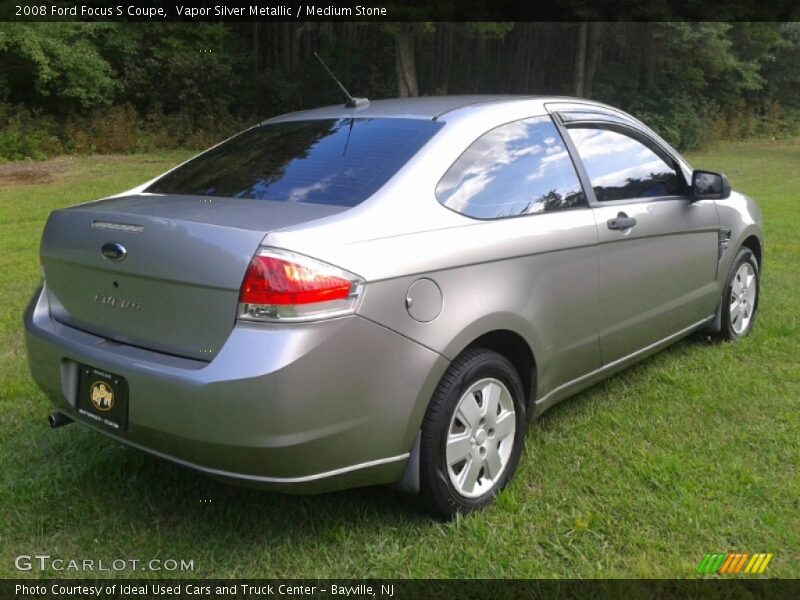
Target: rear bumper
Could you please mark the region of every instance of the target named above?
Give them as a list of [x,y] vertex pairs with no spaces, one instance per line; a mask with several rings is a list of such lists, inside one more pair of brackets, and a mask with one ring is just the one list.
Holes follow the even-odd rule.
[[[308,324],[237,324],[221,350],[211,363],[176,357],[114,342],[61,324],[50,317],[46,297],[39,290],[24,315],[29,363],[33,378],[58,409],[80,423],[130,445],[214,476],[283,491],[318,492],[365,485],[399,482],[429,399],[448,362],[444,357],[388,329],[356,315]],[[114,432],[76,413],[77,366],[80,362],[125,377],[129,387],[129,430]]]

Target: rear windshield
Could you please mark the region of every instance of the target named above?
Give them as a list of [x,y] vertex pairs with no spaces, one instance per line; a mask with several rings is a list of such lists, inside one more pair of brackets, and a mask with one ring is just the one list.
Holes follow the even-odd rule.
[[443,124],[428,120],[389,118],[352,118],[285,122],[257,126],[240,134],[172,171],[147,188],[147,193],[178,194],[247,198],[346,206],[355,206],[377,191],[436,133]]

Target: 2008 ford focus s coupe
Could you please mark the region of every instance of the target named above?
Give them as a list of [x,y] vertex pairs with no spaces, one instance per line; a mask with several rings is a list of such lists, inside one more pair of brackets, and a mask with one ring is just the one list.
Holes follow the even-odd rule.
[[558,401],[696,330],[732,341],[750,332],[758,305],[762,239],[759,210],[751,199],[732,191],[724,174],[696,170],[643,123],[612,107],[570,98],[514,97],[439,97],[378,101],[357,109],[337,106],[279,116],[251,128],[128,193],[52,212],[41,242],[42,285],[24,315],[32,376],[57,408],[49,419],[56,426],[73,420],[130,445],[217,477],[288,491],[313,492],[391,482],[418,495],[431,512],[446,517],[485,505],[511,479],[520,457],[526,424]]

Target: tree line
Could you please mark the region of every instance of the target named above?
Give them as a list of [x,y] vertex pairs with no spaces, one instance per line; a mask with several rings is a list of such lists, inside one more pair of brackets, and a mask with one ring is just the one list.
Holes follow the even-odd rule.
[[624,108],[650,124],[681,149],[696,147],[708,139],[754,135],[789,136],[800,132],[800,23],[583,22],[579,23],[366,23],[326,22],[161,23],[97,23],[0,23],[0,158],[40,157],[70,151],[124,151],[181,146],[202,146],[251,123],[275,114],[342,101],[341,93],[313,56],[317,51],[354,95],[372,98],[463,93],[555,94],[593,98]]

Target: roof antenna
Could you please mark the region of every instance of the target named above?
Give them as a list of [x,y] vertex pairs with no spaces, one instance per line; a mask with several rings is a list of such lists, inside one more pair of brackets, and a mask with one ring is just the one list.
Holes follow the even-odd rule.
[[348,108],[361,109],[369,106],[370,102],[367,98],[356,98],[351,95],[326,64],[315,50],[314,55],[319,61],[331,77],[336,83],[345,95],[347,99],[344,105]]

